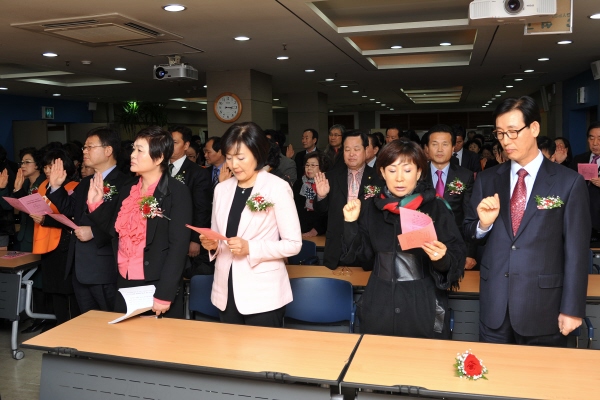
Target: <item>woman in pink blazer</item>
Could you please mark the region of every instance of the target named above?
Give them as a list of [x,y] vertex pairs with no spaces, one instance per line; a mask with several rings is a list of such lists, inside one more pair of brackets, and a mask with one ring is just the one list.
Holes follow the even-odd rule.
[[211,260],[216,259],[214,280],[211,297],[213,304],[220,309],[221,322],[274,327],[282,326],[285,305],[292,301],[292,292],[283,258],[299,254],[302,243],[300,226],[290,186],[283,180],[263,170],[269,152],[269,142],[261,128],[251,121],[232,125],[221,139],[221,147],[226,156],[227,165],[234,177],[216,185],[213,201],[212,229],[229,240],[211,240],[200,234],[201,244],[209,251]]

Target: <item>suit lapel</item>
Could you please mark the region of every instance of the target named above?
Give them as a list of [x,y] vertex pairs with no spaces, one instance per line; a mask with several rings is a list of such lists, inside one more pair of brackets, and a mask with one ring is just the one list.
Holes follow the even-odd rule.
[[337,179],[339,188],[342,193],[344,197],[345,201],[347,201],[348,195],[348,180],[347,176],[348,172],[348,168],[344,165],[344,167],[337,170],[337,173],[335,178]]
[[455,166],[451,164],[449,166],[448,173],[446,178],[446,182],[444,186],[444,199],[449,202],[454,199],[453,198],[450,194],[449,190],[447,190],[448,185],[456,178],[456,166]]
[[[158,184],[154,192],[154,196],[158,202],[158,205],[160,209],[164,210],[164,206],[166,198],[171,196],[168,189],[168,179],[167,174],[163,174],[160,179]],[[148,245],[152,243],[154,235],[155,234],[160,217],[153,218],[147,218],[146,244]]]
[[500,214],[505,226],[507,233],[511,238],[513,237],[510,213],[510,171],[511,173],[510,165],[510,161],[505,163],[500,167],[498,169],[495,179],[496,179],[495,188],[499,188],[498,193],[500,201],[500,204],[506,204],[506,207],[500,207]]
[[544,159],[536,177],[523,217],[515,238],[516,240],[518,238],[533,216],[537,211],[537,203],[535,199],[536,196],[545,197],[550,196],[550,191],[554,185],[556,178],[556,172],[552,163],[545,158]]
[[[266,197],[268,202],[272,200],[268,198],[268,192],[265,181],[265,177],[268,172],[264,171],[260,171],[257,176],[255,183],[249,198],[251,198],[255,195],[260,193],[261,195]],[[241,214],[240,221],[238,228],[237,236],[242,237],[245,232],[250,225],[251,222],[256,213],[251,211],[248,207],[244,207],[244,208]],[[233,201],[233,197],[231,200]]]

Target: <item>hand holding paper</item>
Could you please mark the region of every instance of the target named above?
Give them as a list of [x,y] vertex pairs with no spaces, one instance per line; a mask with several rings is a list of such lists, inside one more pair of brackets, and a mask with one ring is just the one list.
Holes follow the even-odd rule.
[[119,289],[127,305],[127,313],[124,315],[114,320],[109,322],[109,324],[113,324],[140,314],[152,309],[154,302],[153,296],[156,289],[154,285],[146,285],[137,287],[125,288]]
[[426,214],[402,207],[399,209],[402,234],[398,235],[399,242],[402,249],[405,250],[422,247],[426,243],[430,243],[437,240],[437,236],[434,228],[432,219]]

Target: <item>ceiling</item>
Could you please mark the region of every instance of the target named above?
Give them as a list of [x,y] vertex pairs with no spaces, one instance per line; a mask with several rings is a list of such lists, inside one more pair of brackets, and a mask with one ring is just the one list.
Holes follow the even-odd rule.
[[[524,35],[524,25],[504,25],[470,26],[468,20],[469,0],[334,0],[309,2],[301,0],[181,0],[188,9],[177,13],[165,12],[162,8],[168,1],[146,0],[105,0],[97,2],[62,0],[52,3],[40,0],[4,2],[0,22],[0,86],[9,89],[0,93],[49,98],[55,93],[66,99],[105,102],[137,100],[163,102],[176,98],[194,98],[184,106],[195,111],[206,107],[197,101],[206,99],[206,71],[253,69],[273,76],[273,106],[285,106],[288,92],[322,92],[328,95],[329,108],[335,112],[384,110],[435,110],[479,109],[496,95],[515,96],[532,93],[547,85],[567,79],[590,68],[590,62],[600,60],[600,20],[591,20],[587,16],[600,12],[600,2],[596,0],[577,0],[574,5],[573,34]],[[152,76],[153,65],[167,63],[167,54],[179,54],[200,72],[198,81],[170,82],[154,80]],[[66,30],[57,23],[96,19],[97,29]],[[437,102],[422,104],[418,99],[428,96],[440,98]],[[232,39],[241,34],[252,39],[241,43]],[[57,52],[58,58],[42,57],[43,52]],[[557,45],[561,39],[573,40],[571,45]],[[182,102],[169,101],[170,107],[182,107]],[[414,90],[430,90],[425,95],[414,94]],[[276,60],[285,52],[289,60]],[[550,57],[549,61],[539,62],[540,57]],[[514,82],[515,77],[524,77],[524,81]],[[126,71],[115,71],[114,67],[124,67]],[[82,45],[75,38],[89,42]],[[439,46],[448,41],[451,46]],[[401,49],[390,48],[401,44]]]

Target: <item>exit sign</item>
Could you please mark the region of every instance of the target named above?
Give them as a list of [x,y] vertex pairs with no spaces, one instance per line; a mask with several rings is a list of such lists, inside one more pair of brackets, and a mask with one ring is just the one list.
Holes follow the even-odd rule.
[[53,107],[42,107],[42,119],[53,119],[55,118],[54,109]]

